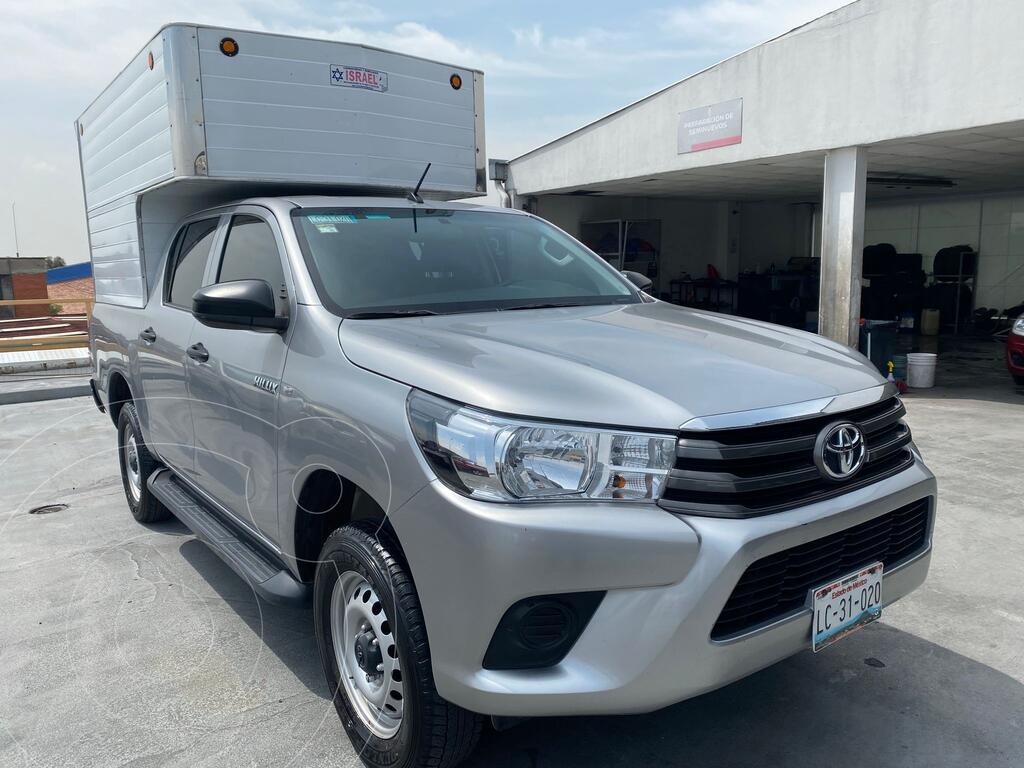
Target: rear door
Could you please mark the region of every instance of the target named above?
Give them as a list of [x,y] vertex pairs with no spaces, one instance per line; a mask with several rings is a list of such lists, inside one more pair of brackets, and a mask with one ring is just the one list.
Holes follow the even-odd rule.
[[201,287],[218,235],[219,215],[186,223],[178,233],[166,260],[160,294],[149,300],[137,341],[137,369],[143,398],[137,404],[146,431],[145,438],[149,448],[171,467],[183,474],[191,475],[193,470],[193,422],[186,381],[186,350],[195,322],[191,309],[193,293]]
[[[208,358],[204,361],[189,359],[189,389],[196,428],[195,441],[196,450],[195,469],[199,485],[238,518],[276,543],[278,539],[276,494],[278,422],[277,417],[278,388],[285,364],[287,333],[245,329],[212,328],[197,322],[192,332],[189,346],[201,345]],[[244,279],[263,279],[271,285],[278,300],[278,314],[289,315],[290,280],[283,257],[283,238],[270,212],[256,206],[240,206],[232,212],[209,282],[218,283]]]

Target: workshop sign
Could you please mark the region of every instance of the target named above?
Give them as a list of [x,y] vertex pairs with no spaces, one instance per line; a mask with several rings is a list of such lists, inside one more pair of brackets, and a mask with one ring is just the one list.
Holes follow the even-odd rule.
[[682,154],[742,143],[742,97],[728,101],[685,111],[680,113],[678,129],[678,153]]

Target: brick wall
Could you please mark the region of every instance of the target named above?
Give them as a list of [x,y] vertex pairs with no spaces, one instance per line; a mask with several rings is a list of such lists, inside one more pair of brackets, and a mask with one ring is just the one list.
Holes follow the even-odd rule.
[[58,299],[71,298],[93,299],[95,294],[93,278],[91,276],[73,280],[69,280],[57,283],[52,283],[47,286],[49,291],[48,296],[57,298],[52,302],[61,306],[60,315],[84,314],[86,310],[86,304],[56,300]]
[[[40,298],[48,298],[48,289],[45,272],[37,272],[35,273],[16,273],[11,275],[13,298],[17,300]],[[39,305],[28,305],[14,307],[16,318],[48,316],[48,304],[44,302]]]

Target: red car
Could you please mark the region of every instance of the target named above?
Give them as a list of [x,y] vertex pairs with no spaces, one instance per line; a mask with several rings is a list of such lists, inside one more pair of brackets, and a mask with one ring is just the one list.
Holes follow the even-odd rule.
[[1017,384],[1024,386],[1024,314],[1015,321],[1007,338],[1006,360],[1008,369]]

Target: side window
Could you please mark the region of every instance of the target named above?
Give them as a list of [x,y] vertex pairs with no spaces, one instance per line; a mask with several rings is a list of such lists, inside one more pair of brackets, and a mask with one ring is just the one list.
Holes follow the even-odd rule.
[[168,303],[191,311],[193,294],[200,288],[218,225],[218,217],[192,223],[187,225],[174,254],[173,268],[168,271],[169,275],[165,297]]
[[273,232],[268,223],[257,217],[246,215],[236,215],[232,219],[217,276],[217,283],[246,279],[261,279],[270,284],[277,300],[279,313],[284,311],[286,307],[282,298],[286,285],[281,259]]

